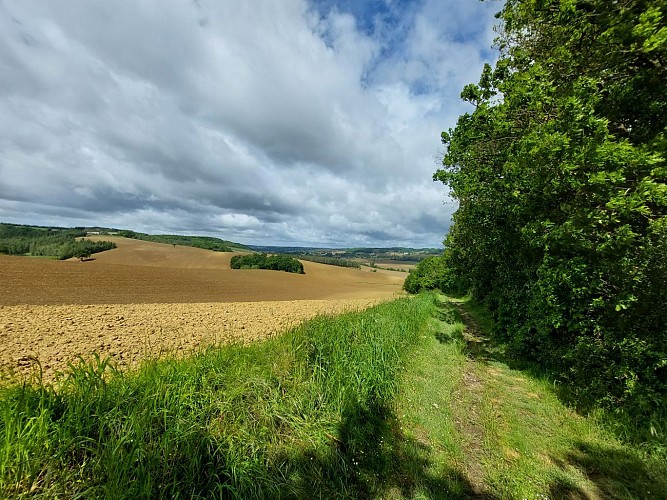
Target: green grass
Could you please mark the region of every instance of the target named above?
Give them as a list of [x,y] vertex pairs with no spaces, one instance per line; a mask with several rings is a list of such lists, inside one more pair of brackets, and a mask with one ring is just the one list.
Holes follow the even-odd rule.
[[422,340],[410,369],[403,376],[403,382],[395,403],[402,427],[410,429],[406,434],[418,440],[426,467],[418,474],[413,474],[414,489],[401,496],[410,499],[415,491],[425,498],[462,498],[479,495],[491,498],[663,498],[667,487],[667,465],[664,454],[644,452],[644,448],[621,442],[599,418],[581,416],[559,399],[557,390],[548,380],[509,367],[500,346],[490,343],[484,336],[491,324],[479,310],[462,300],[443,299],[436,334]]
[[501,348],[483,338],[489,324],[465,301],[422,295],[374,307],[364,312],[317,318],[265,343],[210,349],[182,360],[153,360],[134,372],[118,373],[102,359],[73,367],[57,388],[34,383],[0,389],[0,497],[212,498],[665,498],[667,470],[665,455],[621,442],[599,419],[581,416],[562,402],[556,389],[546,380],[509,366]]
[[260,344],[211,349],[184,360],[161,360],[148,363],[135,373],[118,373],[102,361],[74,367],[57,388],[37,384],[3,388],[0,397],[0,493],[5,496],[144,498],[149,497],[327,497],[351,497],[382,493],[384,481],[376,475],[393,459],[380,444],[367,442],[385,432],[389,405],[396,393],[406,357],[434,311],[433,298],[423,297],[380,305],[361,313],[349,313],[335,318],[319,317],[280,337]]

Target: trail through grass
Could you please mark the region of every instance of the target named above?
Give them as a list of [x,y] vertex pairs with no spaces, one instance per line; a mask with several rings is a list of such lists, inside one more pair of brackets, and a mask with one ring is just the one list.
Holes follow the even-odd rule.
[[578,415],[560,401],[549,383],[507,366],[501,351],[485,339],[485,327],[465,302],[425,295],[376,306],[364,312],[317,318],[279,337],[259,344],[211,349],[186,359],[154,361],[133,372],[118,373],[103,360],[73,367],[58,387],[36,384],[0,388],[0,497],[86,498],[665,498],[667,470],[664,459],[622,444],[594,420]]
[[423,339],[408,372],[404,375],[402,388],[396,400],[396,406],[407,435],[416,439],[422,444],[429,477],[446,479],[445,488],[437,489],[429,479],[414,489],[427,498],[575,498],[579,499],[634,498],[664,498],[667,493],[667,466],[663,456],[651,456],[635,448],[621,443],[596,420],[580,416],[561,402],[549,382],[508,367],[500,350],[485,338],[485,325],[480,325],[468,303],[443,298],[435,335]]

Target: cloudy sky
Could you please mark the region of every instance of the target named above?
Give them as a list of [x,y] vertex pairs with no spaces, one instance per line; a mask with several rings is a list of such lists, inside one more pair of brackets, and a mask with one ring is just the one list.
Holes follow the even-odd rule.
[[99,225],[155,233],[207,234],[248,244],[343,246],[440,246],[454,207],[443,185],[431,181],[441,152],[440,132],[452,126],[467,107],[458,97],[464,84],[478,80],[483,63],[493,61],[493,15],[502,4],[461,0],[0,0],[0,221],[58,226]]

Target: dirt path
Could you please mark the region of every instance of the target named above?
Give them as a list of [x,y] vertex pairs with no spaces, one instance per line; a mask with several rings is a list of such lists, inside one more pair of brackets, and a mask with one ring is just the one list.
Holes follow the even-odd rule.
[[465,350],[468,354],[465,364],[461,382],[454,395],[454,400],[463,403],[453,407],[455,427],[466,442],[463,451],[465,458],[465,474],[474,495],[483,498],[487,495],[488,487],[483,481],[484,473],[482,462],[484,451],[484,429],[481,416],[483,404],[483,384],[478,371],[481,367],[477,359],[480,352],[480,348],[486,341],[477,322],[457,302],[451,302],[455,307],[464,324],[463,337],[466,343]]
[[455,298],[441,297],[442,305],[433,322],[433,336],[425,336],[411,358],[395,406],[406,449],[412,449],[416,458],[410,468],[397,468],[403,480],[403,489],[391,498],[423,498],[548,499],[665,498],[667,466],[662,453],[649,454],[647,447],[624,443],[610,431],[607,422],[581,415],[560,399],[552,381],[512,367],[504,347],[493,341],[488,333],[490,321],[478,307]]

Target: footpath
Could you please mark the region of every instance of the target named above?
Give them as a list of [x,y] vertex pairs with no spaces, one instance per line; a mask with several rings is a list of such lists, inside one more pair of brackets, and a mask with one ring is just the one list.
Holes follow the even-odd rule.
[[583,417],[560,401],[553,384],[513,367],[513,363],[486,336],[487,327],[479,322],[473,308],[463,300],[440,297],[439,318],[434,319],[432,331],[422,336],[422,342],[405,374],[395,408],[398,430],[402,436],[401,464],[395,472],[401,478],[390,497],[555,499],[664,498],[667,491],[667,467],[664,461],[649,457],[640,450],[623,444],[592,417]]

